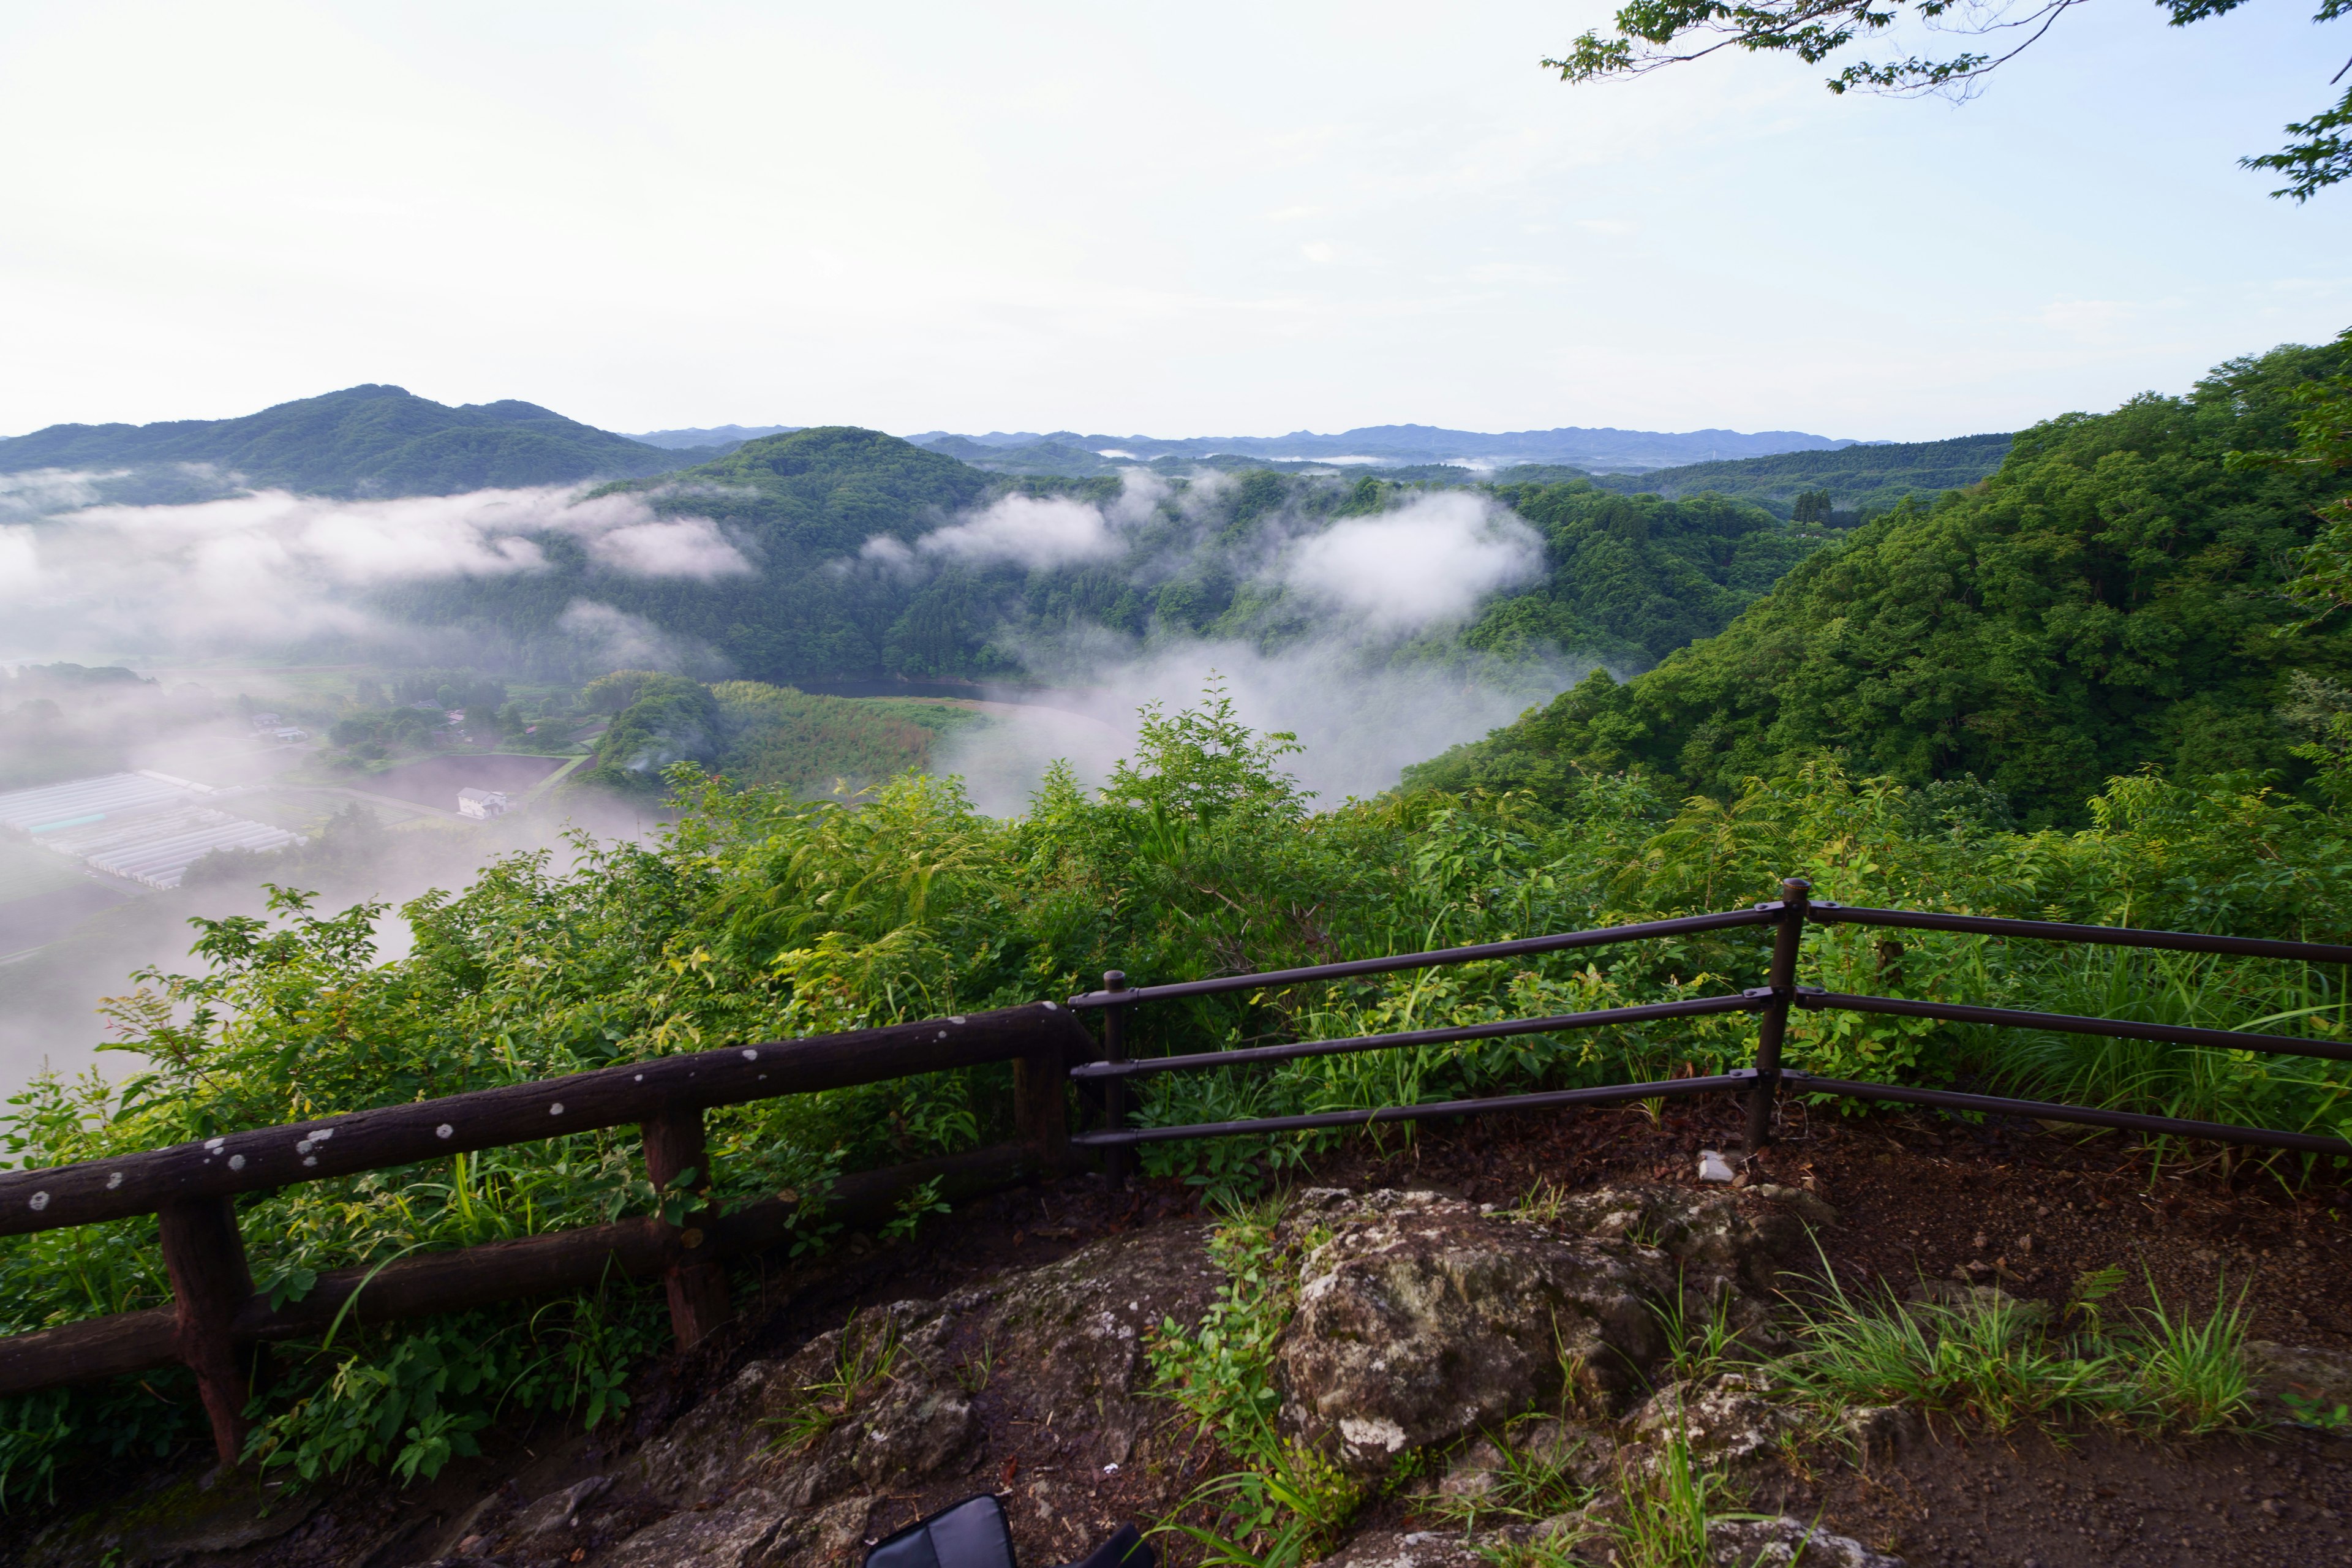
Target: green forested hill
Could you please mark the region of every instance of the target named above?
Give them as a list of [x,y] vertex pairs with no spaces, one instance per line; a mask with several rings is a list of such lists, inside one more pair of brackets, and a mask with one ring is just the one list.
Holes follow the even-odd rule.
[[1494,493],[1546,535],[1548,573],[1537,589],[1493,603],[1466,637],[1473,647],[1502,652],[1541,644],[1603,658],[1623,668],[1645,668],[1679,646],[1719,631],[1827,537],[1817,531],[1793,528],[1756,507],[1709,495],[1675,502],[1652,495],[1620,497],[1580,480],[1545,485],[1500,485]]
[[1696,464],[1643,473],[1594,476],[1596,485],[1622,493],[1652,493],[1675,498],[1707,492],[1787,507],[1801,492],[1825,489],[1838,511],[1873,514],[1891,509],[1908,494],[1925,499],[1980,481],[1998,468],[2011,448],[2011,436],[1991,433],[1931,442],[1856,445],[1835,450],[1800,451],[1759,458]]
[[1447,788],[1517,786],[1564,798],[1587,773],[1639,765],[1709,793],[1736,793],[1743,778],[1782,772],[1823,751],[1842,751],[1853,770],[1921,784],[1974,774],[2004,789],[2028,820],[2071,820],[2110,777],[2152,764],[2178,776],[2294,764],[2293,746],[2310,738],[2281,709],[2308,705],[2352,664],[2352,639],[2333,622],[2290,635],[2305,613],[2279,592],[2315,525],[2313,505],[2339,487],[2325,471],[2231,465],[2230,453],[2291,446],[2292,392],[2347,359],[2343,346],[2287,349],[2224,365],[2187,397],[2143,396],[2105,416],[2066,416],[2024,432],[1983,489],[1900,508],[1805,561],[1722,634],[1669,655],[1657,668],[1622,685],[1600,674],[1517,724],[1411,772],[1409,782]]
[[0,473],[50,468],[81,469],[201,464],[233,471],[248,483],[331,495],[445,495],[483,488],[566,483],[592,478],[647,475],[691,462],[697,455],[657,448],[571,420],[538,405],[516,400],[449,407],[389,385],[367,384],[278,405],[241,418],[132,425],[60,425],[0,442]]
[[[1021,648],[1084,628],[1237,638],[1273,647],[1331,628],[1327,612],[1273,580],[1285,550],[1341,520],[1381,513],[1415,500],[1428,487],[1259,470],[1187,480],[1076,479],[987,475],[947,456],[869,430],[823,426],[757,440],[703,466],[627,486],[660,516],[711,518],[757,571],[709,581],[632,578],[596,570],[574,537],[553,533],[540,541],[552,570],[509,578],[459,579],[404,588],[382,601],[401,617],[441,626],[520,664],[562,643],[556,628],[585,595],[711,649],[738,672],[771,682],[833,677],[1011,678],[1024,673]],[[1445,626],[1415,646],[1416,658],[1463,647],[1514,660],[1585,654],[1633,669],[1724,625],[1827,534],[1794,526],[1748,502],[1615,496],[1582,480],[1502,488],[1492,492],[1545,535],[1542,580],[1491,600],[1466,631]],[[1074,560],[1024,559],[1012,537],[1056,525],[1032,506],[1075,503],[1118,511],[1097,552]],[[954,549],[919,548],[926,534],[993,516],[1000,531]]]

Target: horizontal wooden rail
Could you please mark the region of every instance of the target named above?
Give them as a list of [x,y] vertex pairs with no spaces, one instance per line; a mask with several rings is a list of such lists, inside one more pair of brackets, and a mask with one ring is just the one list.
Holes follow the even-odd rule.
[[147,1214],[179,1197],[224,1196],[419,1163],[435,1158],[646,1121],[665,1111],[705,1109],[1055,1053],[1092,1054],[1092,1040],[1065,1008],[1046,1002],[987,1013],[662,1058],[556,1078],[246,1131],[119,1158],[0,1174],[0,1236],[58,1228]]
[[1913,1104],[1993,1115],[2021,1116],[2046,1121],[2172,1135],[2246,1146],[2268,1147],[2352,1158],[2352,1142],[2337,1138],[2064,1104],[1822,1077],[1784,1068],[1785,1086],[1795,1092],[1832,1094],[1852,1099]]
[[1167,1057],[1086,1063],[1071,1068],[1070,1077],[1080,1079],[1115,1079],[1179,1071],[1204,1070],[1294,1059],[1436,1044],[1454,1043],[1756,1010],[1770,1003],[1769,988],[1758,988],[1741,994],[1475,1025]]
[[1142,987],[1101,990],[1071,996],[1068,1004],[1076,1009],[1123,1007],[1133,1004],[1387,973],[1401,970],[1504,959],[1742,927],[1773,924],[1780,919],[1780,903],[1771,902],[1748,909],[1399,955]]
[[1663,1098],[1676,1098],[1723,1090],[1752,1089],[1757,1076],[1750,1068],[1722,1075],[1465,1100],[1220,1122],[1104,1131],[1071,1135],[1073,1145],[1109,1148],[1160,1142],[1337,1128]]
[[1809,904],[1808,919],[1822,923],[1843,923],[2204,953],[2274,958],[2335,965],[2352,964],[2352,946],[2270,939],[2231,937],[2128,927],[2112,927],[1852,906],[1819,900]]
[[[764,1250],[792,1237],[799,1203],[766,1199],[681,1233],[650,1216],[402,1258],[377,1268],[353,1268],[322,1274],[304,1298],[272,1310],[266,1298],[249,1293],[236,1305],[226,1337],[236,1344],[301,1340],[321,1335],[336,1321],[383,1322],[462,1310],[510,1300],[592,1289],[611,1278],[658,1278],[685,1259],[719,1259]],[[151,1370],[184,1360],[175,1308],[163,1306],[0,1338],[0,1398]],[[1014,1144],[845,1176],[834,1186],[823,1218],[857,1226],[887,1218],[903,1192],[936,1178],[955,1196],[1043,1170],[1047,1163],[1034,1145]]]
[[2352,1061],[2352,1043],[2192,1026],[2155,1024],[1913,999],[1832,993],[1800,986],[1794,999],[1801,1008],[1819,1010],[1838,1010],[1927,1018],[2000,1027],[2025,1028],[2223,1049],[2239,1049]]

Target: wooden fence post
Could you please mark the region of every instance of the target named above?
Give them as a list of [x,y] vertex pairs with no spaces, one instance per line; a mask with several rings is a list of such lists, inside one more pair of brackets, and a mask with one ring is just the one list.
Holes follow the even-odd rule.
[[[693,1256],[703,1238],[702,1224],[710,1216],[708,1207],[688,1213],[675,1233],[687,1252],[686,1259],[666,1268],[665,1280],[674,1334],[681,1350],[693,1347],[732,1318],[724,1266],[719,1260]],[[667,1110],[641,1125],[649,1179],[662,1190],[683,1171],[695,1170],[694,1187],[708,1187],[710,1176],[702,1118],[698,1109]]]
[[1066,1169],[1070,1162],[1066,1110],[1067,1063],[1062,1051],[1015,1058],[1013,1064],[1015,1131],[1018,1141],[1031,1148],[1046,1170],[1057,1173]]
[[231,1199],[225,1196],[172,1199],[158,1209],[162,1247],[174,1299],[176,1347],[179,1357],[194,1372],[222,1465],[232,1468],[240,1462],[247,1430],[245,1409],[251,1394],[246,1367],[231,1334],[232,1321],[254,1292],[251,1279]]
[[[1103,1040],[1105,1060],[1113,1064],[1126,1061],[1125,1027],[1125,1006],[1115,1003],[1104,1008]],[[1125,1078],[1114,1077],[1104,1080],[1105,1125],[1108,1131],[1126,1131],[1128,1096]],[[1108,1186],[1115,1192],[1122,1188],[1134,1163],[1132,1149],[1127,1145],[1114,1144],[1104,1147],[1104,1173]],[[1129,989],[1126,973],[1114,970],[1103,973],[1104,991],[1117,994]]]
[[1759,1019],[1755,1084],[1748,1096],[1746,1153],[1750,1159],[1759,1154],[1769,1142],[1780,1079],[1780,1058],[1789,1012],[1795,994],[1795,972],[1809,905],[1810,882],[1799,877],[1782,879],[1782,908],[1777,924],[1768,979],[1773,995]]

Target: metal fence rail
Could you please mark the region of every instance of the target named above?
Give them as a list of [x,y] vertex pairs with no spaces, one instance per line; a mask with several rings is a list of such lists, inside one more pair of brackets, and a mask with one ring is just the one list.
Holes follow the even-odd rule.
[[[2352,1158],[2352,1142],[2336,1138],[2011,1098],[1841,1079],[1784,1068],[1780,1062],[1789,1009],[1839,1010],[2143,1040],[2156,1043],[2352,1060],[2352,1043],[1825,991],[1795,984],[1796,963],[1805,924],[1847,924],[2352,965],[2352,946],[1844,906],[1811,900],[1808,881],[1788,878],[1780,900],[1744,910],[1366,961],[1132,989],[1119,971],[1106,973],[1104,989],[1068,998],[1072,1008],[1104,1012],[1106,1059],[1073,1069],[1072,1078],[1106,1084],[1106,1124],[1070,1142],[1103,1151],[1115,1175],[1127,1152],[1140,1143],[1278,1132],[1713,1092],[1740,1092],[1748,1100],[1747,1148],[1752,1154],[1769,1142],[1776,1101],[1784,1090],[1944,1108]],[[1736,994],[1474,1026],[1131,1060],[1124,1055],[1124,1014],[1141,1003],[1220,992],[1273,989],[1388,971],[1444,965],[1750,925],[1774,927],[1769,984]],[[1708,1077],[1297,1116],[1141,1128],[1127,1126],[1122,1086],[1141,1074],[1242,1068],[1318,1056],[1607,1026],[1736,1011],[1759,1013],[1758,1048],[1751,1068]]]
[[[1722,1092],[1745,1096],[1749,1152],[1768,1142],[1778,1097],[1790,1089],[2352,1158],[2352,1143],[2334,1138],[1947,1090],[1844,1080],[1781,1067],[1790,1009],[1840,1010],[2352,1060],[2352,1043],[1829,992],[1795,983],[1804,926],[1840,923],[2352,965],[2350,946],[1813,904],[1805,880],[1787,879],[1780,900],[1741,910],[1387,957],[1133,988],[1114,970],[1095,993],[995,1012],[674,1057],[221,1137],[105,1161],[0,1173],[0,1237],[156,1214],[173,1304],[0,1337],[0,1397],[182,1363],[193,1368],[222,1459],[234,1463],[244,1447],[247,1364],[255,1345],[304,1336],[343,1315],[377,1322],[590,1286],[609,1273],[663,1279],[677,1341],[694,1344],[730,1317],[723,1258],[769,1247],[792,1233],[798,1200],[780,1196],[725,1214],[702,1208],[674,1226],[656,1216],[414,1257],[326,1274],[302,1300],[274,1305],[255,1294],[233,1205],[236,1195],[624,1124],[641,1126],[647,1178],[659,1189],[689,1168],[709,1171],[701,1113],[711,1108],[1003,1061],[1013,1067],[1015,1142],[929,1163],[843,1178],[833,1197],[845,1217],[879,1217],[908,1184],[940,1177],[974,1189],[1067,1166],[1073,1146],[1097,1151],[1116,1183],[1139,1143],[1356,1126]],[[1748,928],[1770,928],[1768,984],[1732,994],[1458,1026],[1133,1059],[1126,1052],[1126,1016],[1136,1005]],[[1171,1072],[1256,1068],[1303,1058],[1734,1014],[1759,1016],[1752,1066],[1709,1076],[1211,1123],[1136,1128],[1128,1121],[1128,1080]],[[1065,1110],[1071,1083],[1100,1085],[1104,1125],[1070,1137]],[[1080,1011],[1103,1015],[1099,1047],[1075,1020]]]

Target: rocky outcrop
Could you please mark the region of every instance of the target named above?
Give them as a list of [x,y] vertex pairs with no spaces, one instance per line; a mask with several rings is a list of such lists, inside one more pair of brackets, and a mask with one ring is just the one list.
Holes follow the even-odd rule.
[[1407,1450],[1454,1442],[1531,1409],[1552,1406],[1612,1416],[1648,1381],[1668,1349],[1668,1325],[1717,1314],[1757,1350],[1773,1338],[1761,1290],[1806,1248],[1806,1225],[1832,1219],[1817,1199],[1784,1189],[1700,1194],[1668,1188],[1618,1188],[1580,1194],[1540,1220],[1424,1192],[1309,1192],[1285,1222],[1308,1242],[1300,1268],[1297,1311],[1279,1347],[1286,1426],[1360,1477],[1379,1474]]
[[[567,1560],[570,1551],[651,1516],[593,1559],[602,1568],[815,1568],[855,1560],[876,1533],[906,1522],[907,1504],[1001,1486],[1027,1562],[1076,1556],[1119,1522],[1117,1507],[1099,1499],[1102,1479],[1145,1452],[1172,1408],[1148,1394],[1147,1334],[1165,1318],[1196,1321],[1220,1279],[1202,1251],[1203,1226],[1180,1224],[1104,1241],[1055,1263],[941,1301],[906,1300],[867,1310],[782,1359],[750,1361],[618,1470],[532,1501],[473,1547],[523,1562]],[[992,1447],[991,1418],[1003,1434]]]

